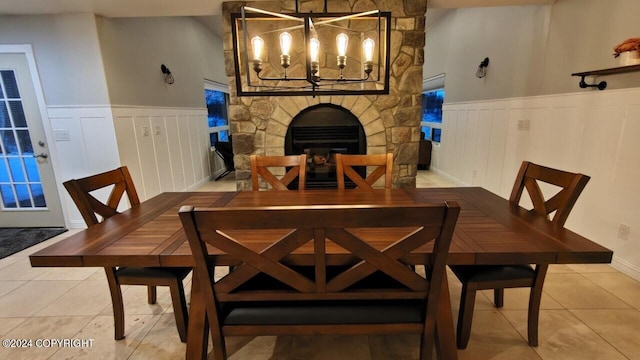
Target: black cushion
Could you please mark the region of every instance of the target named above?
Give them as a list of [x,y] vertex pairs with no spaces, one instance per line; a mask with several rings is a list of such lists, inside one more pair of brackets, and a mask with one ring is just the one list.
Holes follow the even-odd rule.
[[479,282],[501,280],[530,279],[535,277],[535,271],[530,265],[450,265],[451,269],[461,282]]
[[124,278],[127,277],[150,278],[167,278],[165,279],[176,278],[183,279],[192,269],[188,267],[121,267],[116,270],[116,276]]
[[425,302],[421,300],[357,301],[332,301],[264,302],[242,303],[224,303],[222,310],[223,325],[311,325],[334,324],[377,324],[400,323],[422,323],[424,320]]

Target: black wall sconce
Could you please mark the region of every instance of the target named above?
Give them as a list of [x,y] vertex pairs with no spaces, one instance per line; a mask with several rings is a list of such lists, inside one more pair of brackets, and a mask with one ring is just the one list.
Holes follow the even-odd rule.
[[161,70],[164,75],[164,81],[168,84],[173,84],[175,81],[173,76],[171,72],[168,67],[163,64],[161,66]]
[[476,74],[476,77],[481,78],[485,77],[486,73],[486,69],[488,66],[489,62],[489,58],[487,57],[485,57],[485,58],[480,64],[478,67]]

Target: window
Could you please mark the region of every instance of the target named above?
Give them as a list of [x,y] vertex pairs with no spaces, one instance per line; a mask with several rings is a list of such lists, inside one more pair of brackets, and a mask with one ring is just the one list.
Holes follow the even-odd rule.
[[422,98],[421,130],[424,133],[425,139],[438,143],[441,141],[442,127],[442,107],[444,99],[445,91],[444,88],[423,93]]
[[211,146],[215,146],[217,142],[229,142],[229,129],[227,113],[228,94],[211,88],[205,84],[204,96],[208,114],[208,123],[210,135]]

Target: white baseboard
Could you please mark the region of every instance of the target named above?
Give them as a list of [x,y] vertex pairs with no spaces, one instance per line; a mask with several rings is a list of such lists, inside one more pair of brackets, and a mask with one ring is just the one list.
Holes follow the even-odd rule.
[[459,186],[461,186],[467,187],[472,185],[470,185],[460,181],[460,180],[451,176],[451,175],[431,166],[429,170],[437,174],[438,175],[443,177]]
[[614,255],[612,261],[611,266],[623,273],[629,276],[638,281],[640,281],[640,269],[632,264]]

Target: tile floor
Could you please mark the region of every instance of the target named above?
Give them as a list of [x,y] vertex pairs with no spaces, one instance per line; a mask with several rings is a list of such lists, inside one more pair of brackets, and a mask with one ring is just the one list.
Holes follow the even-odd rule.
[[[93,339],[93,346],[82,348],[58,348],[36,347],[21,349],[0,348],[0,359],[180,359],[184,357],[185,345],[180,342],[175,328],[169,293],[164,287],[158,290],[158,305],[146,304],[146,290],[139,286],[125,286],[126,339],[114,342],[112,313],[106,280],[102,268],[31,268],[28,255],[38,249],[49,245],[77,231],[71,230],[57,237],[14,255],[0,260],[0,338],[5,339]],[[526,314],[528,294],[526,289],[506,290],[504,309],[497,310],[491,305],[491,292],[483,292],[477,299],[471,339],[468,348],[458,353],[460,359],[640,359],[640,283],[606,265],[552,265],[547,276],[540,318],[540,346],[531,349],[526,342]],[[231,360],[338,359],[361,360],[417,359],[418,338],[414,336],[358,336],[344,337],[322,336],[284,336],[280,337],[234,337],[227,341]],[[421,171],[417,180],[418,187],[455,185],[427,171]],[[236,190],[232,173],[222,180],[204,185],[201,190]],[[457,315],[460,284],[450,275],[452,307]],[[184,285],[190,288],[190,277]]]

